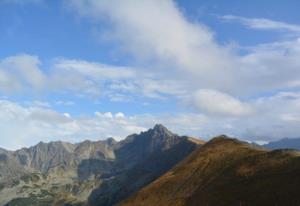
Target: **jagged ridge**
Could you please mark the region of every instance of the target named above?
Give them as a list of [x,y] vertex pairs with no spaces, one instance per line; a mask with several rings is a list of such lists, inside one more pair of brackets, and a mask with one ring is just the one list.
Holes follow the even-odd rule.
[[[161,175],[197,148],[199,144],[194,141],[190,141],[188,137],[181,137],[171,132],[162,125],[155,125],[154,128],[142,133],[130,135],[122,141],[118,142],[111,138],[104,141],[95,141],[97,142],[86,141],[76,144],[72,144],[60,141],[47,143],[41,142],[35,146],[18,150],[14,152],[9,152],[4,150],[0,150],[0,162],[6,170],[0,169],[1,178],[0,184],[5,184],[5,187],[15,188],[18,192],[14,198],[25,196],[22,201],[26,200],[27,192],[23,191],[29,191],[40,194],[42,190],[34,187],[34,185],[38,185],[51,194],[40,199],[50,198],[51,200],[72,205],[85,204],[87,199],[91,205],[111,205],[127,197],[131,194],[152,181]],[[33,197],[35,205],[44,204],[37,197]],[[0,204],[9,200],[9,197],[4,197],[0,195]],[[21,179],[30,179],[26,184]],[[7,190],[2,188],[2,193],[5,195]],[[39,178],[32,178],[36,175]]]

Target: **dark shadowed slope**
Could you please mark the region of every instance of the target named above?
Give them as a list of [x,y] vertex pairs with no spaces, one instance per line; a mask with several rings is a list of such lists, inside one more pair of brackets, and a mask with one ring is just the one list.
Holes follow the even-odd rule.
[[187,206],[241,206],[269,206],[293,206],[300,205],[300,198],[299,194],[300,182],[300,160],[299,153],[291,150],[280,150],[270,151],[256,148],[248,144],[234,139],[230,139],[224,136],[220,136],[212,140],[194,152],[188,157],[161,177],[149,185],[138,192],[130,198],[119,204],[122,206]]

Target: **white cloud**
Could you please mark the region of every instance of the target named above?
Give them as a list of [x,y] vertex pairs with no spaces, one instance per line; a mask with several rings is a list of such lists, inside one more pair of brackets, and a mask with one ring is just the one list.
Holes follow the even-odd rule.
[[46,77],[43,73],[39,68],[40,64],[39,57],[22,54],[24,55],[11,56],[4,59],[0,60],[0,80],[1,90],[5,92],[12,91],[17,91],[28,88],[35,88],[39,90],[43,89],[45,85],[44,85]]
[[[167,80],[162,84],[158,78],[147,74],[147,72],[141,73],[135,68],[112,66],[94,62],[89,62],[81,60],[67,59],[61,59],[55,60],[53,64],[44,66],[49,68],[46,74],[45,69],[40,61],[38,57],[29,55],[16,55],[0,60],[0,91],[7,94],[18,93],[33,93],[40,92],[47,93],[51,92],[58,93],[65,93],[69,92],[73,95],[79,95],[87,97],[99,98],[101,96],[105,96],[113,100],[125,101],[126,99],[130,98],[128,94],[137,94],[148,97],[157,98],[164,94],[178,94],[180,91],[176,81],[172,80]],[[66,102],[59,101],[57,104],[66,104]],[[71,102],[67,102],[69,106]]]
[[115,114],[115,118],[120,119],[124,118],[125,117],[124,113],[120,112],[119,112]]
[[53,103],[56,105],[71,106],[75,105],[75,102],[72,101],[58,100]]
[[97,99],[104,96],[112,101],[131,101],[138,96],[162,99],[167,95],[175,97],[181,101],[190,98],[190,91],[206,88],[222,91],[235,98],[254,95],[258,93],[289,88],[299,88],[300,45],[298,39],[285,42],[276,42],[266,45],[259,45],[254,47],[244,56],[236,55],[232,48],[218,44],[214,39],[213,32],[198,22],[189,22],[180,11],[174,2],[170,0],[164,1],[141,1],[137,2],[132,0],[119,2],[113,0],[108,2],[91,0],[86,1],[78,0],[73,0],[69,2],[82,15],[90,16],[101,22],[109,20],[111,24],[111,36],[122,44],[125,49],[135,55],[140,63],[139,67],[113,66],[100,63],[73,59],[58,59],[51,65],[45,65],[50,69],[48,73],[43,72],[43,65],[37,57],[26,55],[13,57],[14,61],[1,60],[6,63],[6,67],[25,68],[17,70],[16,74],[11,74],[9,69],[0,69],[0,85],[2,90],[9,91],[17,91],[23,88],[24,82],[29,86],[37,90],[45,87],[53,92],[64,93],[69,92],[75,95],[92,97]]
[[295,83],[299,81],[300,73],[300,42],[297,40],[288,40],[290,41],[279,42],[275,42],[267,44],[257,46],[252,48],[248,54],[239,58],[240,64],[239,64],[241,69],[238,74],[239,78],[237,78],[236,85],[240,90],[242,92],[247,93],[251,92],[253,94],[261,92],[294,88],[299,88],[299,84]]
[[6,100],[0,100],[0,127],[2,140],[0,146],[9,149],[15,149],[26,146],[31,146],[40,141],[46,142],[60,140],[75,142],[83,141],[84,139],[97,140],[113,137],[119,140],[124,138],[130,134],[146,130],[157,123],[162,123],[175,132],[182,134],[187,134],[195,136],[202,134],[206,137],[210,135],[215,134],[213,130],[215,126],[203,115],[190,113],[174,114],[161,114],[157,116],[150,114],[144,114],[128,116],[121,112],[116,113],[106,112],[96,112],[91,116],[82,116],[74,117],[67,113],[60,113],[50,109],[33,106],[21,106],[20,104]]
[[16,149],[25,146],[31,146],[40,141],[44,141],[63,140],[73,142],[78,142],[84,139],[97,140],[113,136],[118,139],[123,138],[127,135],[144,130],[146,129],[140,125],[134,117],[130,116],[126,116],[122,113],[113,114],[109,112],[105,113],[96,112],[94,116],[85,116],[73,117],[68,113],[59,113],[54,110],[36,106],[23,106],[17,103],[6,100],[0,100],[0,122],[1,138],[2,140],[0,146],[9,149]]
[[256,109],[258,114],[244,121],[240,121],[240,126],[241,130],[245,130],[240,135],[248,136],[257,140],[260,136],[261,140],[272,140],[279,139],[285,137],[299,137],[300,132],[298,124],[299,124],[300,110],[300,103],[299,92],[281,92],[269,97],[262,97],[252,102],[252,104]]
[[[205,115],[189,113],[179,115],[178,113],[174,118],[178,123],[174,124],[174,121],[168,119],[167,124],[171,125],[176,125],[174,129],[183,129],[180,131],[185,132],[182,127],[190,128],[187,134],[191,135],[195,134],[198,136],[206,138],[221,134],[225,134],[244,139],[244,140],[259,141],[274,141],[285,137],[296,138],[300,138],[300,129],[299,125],[300,119],[300,92],[280,92],[271,96],[265,97],[261,97],[248,101],[246,104],[223,94],[218,94],[220,99],[224,99],[230,102],[234,101],[228,105],[236,105],[236,108],[245,108],[246,112],[249,107],[255,112],[250,115],[234,116],[236,114],[235,110],[231,111],[227,109],[229,107],[220,107],[213,102],[209,101],[214,110],[212,111],[227,112],[226,115],[217,116],[209,114]],[[205,106],[209,107],[211,106],[207,105]],[[167,118],[161,118],[165,120]]]
[[34,100],[36,101],[30,102],[27,103],[30,105],[31,105],[39,107],[43,107],[47,108],[51,107],[51,104],[49,102]]
[[[25,93],[51,93],[62,94],[69,93],[75,96],[85,97],[97,99],[104,97],[108,98],[112,101],[131,101],[136,96],[161,99],[165,94],[178,96],[186,94],[186,89],[180,84],[178,84],[178,80],[170,79],[166,79],[162,82],[161,77],[157,74],[146,71],[142,71],[138,68],[107,65],[95,62],[88,62],[83,60],[67,59],[56,59],[50,64],[44,65],[37,56],[24,54],[8,57],[0,61],[0,91],[6,94]],[[58,101],[55,105],[69,105],[73,104],[72,102]]]
[[299,25],[291,24],[283,22],[277,21],[272,20],[263,18],[247,18],[239,16],[230,15],[226,15],[221,17],[221,19],[228,21],[234,21],[239,22],[248,27],[252,29],[265,30],[274,30],[281,31],[294,32],[299,34],[300,32],[300,27]]
[[[147,71],[156,75],[156,79],[162,83],[166,81],[174,82],[166,88],[166,93],[178,96],[186,96],[187,91],[205,88],[223,91],[233,96],[253,95],[257,93],[294,87],[299,87],[299,69],[300,45],[298,39],[293,39],[287,42],[274,42],[268,45],[258,45],[248,50],[247,54],[240,55],[236,48],[226,45],[220,45],[214,38],[214,33],[201,23],[188,21],[173,0],[161,1],[157,0],[151,1],[138,1],[131,0],[119,2],[120,1],[73,0],[69,3],[80,15],[89,17],[100,24],[108,21],[110,26],[109,36],[120,44],[121,49],[133,54]],[[299,30],[299,26],[268,20],[260,24],[259,19],[250,24],[256,28],[283,29],[290,32],[295,32]],[[156,86],[165,89],[155,83],[147,84],[152,86],[143,89],[150,89],[149,95],[157,96],[158,92],[151,94],[151,89]],[[226,16],[226,19],[247,19],[242,17]],[[173,91],[183,91],[178,94]]]
[[[40,141],[62,140],[73,142],[78,142],[86,139],[95,140],[104,139],[108,137],[114,137],[120,140],[130,134],[146,130],[157,123],[161,123],[165,125],[174,132],[183,135],[188,135],[208,139],[217,135],[225,134],[247,140],[256,141],[267,141],[276,140],[285,137],[299,137],[300,131],[299,125],[300,119],[300,94],[297,92],[281,92],[269,97],[263,97],[253,100],[246,104],[240,101],[222,93],[214,91],[201,91],[209,98],[226,102],[225,106],[221,106],[210,100],[213,110],[211,111],[219,115],[203,114],[192,112],[185,112],[153,114],[143,114],[128,116],[121,112],[116,113],[106,112],[97,112],[93,115],[73,116],[68,113],[60,113],[52,109],[36,106],[23,106],[17,103],[6,100],[0,100],[0,127],[2,140],[0,146],[11,149],[15,149],[24,146],[30,146]],[[249,106],[258,114],[245,116],[248,111]],[[204,108],[207,110],[212,108]]]
[[63,113],[64,116],[68,118],[71,118],[71,115],[68,113]]
[[81,60],[67,59],[58,59],[52,66],[53,68],[52,73],[50,79],[51,79],[50,86],[53,90],[57,91],[61,91],[61,89],[68,91],[72,93],[80,93],[81,96],[86,96],[98,99],[101,96],[108,96],[109,90],[109,85],[116,84],[117,82],[124,83],[128,82],[136,77],[135,71],[133,68],[113,66],[94,62],[89,62]]
[[[180,11],[174,2],[170,0],[164,1],[157,0],[149,1],[136,1],[132,0],[126,1],[102,1],[90,0],[86,1],[78,0],[72,0],[71,4],[81,15],[91,17],[99,21],[105,21],[109,20],[112,24],[109,36],[120,43],[121,47],[132,54],[139,59],[146,62],[151,61],[152,72],[162,74],[170,77],[176,75],[176,78],[183,79],[189,78],[198,79],[198,86],[208,84],[212,85],[230,83],[229,79],[220,78],[220,76],[215,74],[222,70],[230,75],[232,71],[230,69],[232,65],[230,48],[223,47],[216,43],[212,32],[205,26],[199,23],[193,23],[188,21]],[[156,65],[158,69],[155,71]]]
[[[164,123],[176,132],[207,137],[224,133],[253,140],[269,140],[284,137],[296,137],[299,133],[298,120],[300,113],[298,93],[294,92],[276,94],[270,97],[260,97],[260,93],[287,90],[297,90],[300,86],[300,40],[295,38],[289,40],[254,46],[248,49],[246,54],[242,55],[231,46],[219,44],[214,38],[214,33],[200,22],[189,22],[174,2],[170,0],[137,1],[133,0],[121,1],[72,0],[68,2],[82,15],[90,17],[101,26],[104,21],[109,29],[107,35],[120,46],[120,50],[128,52],[135,57],[134,67],[115,66],[75,59],[57,59],[46,67],[37,56],[20,55],[0,60],[0,90],[7,93],[25,91],[55,92],[61,94],[67,93],[76,96],[99,98],[104,97],[114,101],[131,101],[142,97],[157,98],[158,102],[171,97],[174,103],[185,102],[199,109],[193,113],[176,113],[172,114],[127,116],[121,113],[116,114],[96,112],[93,116],[77,117],[69,116],[38,105],[26,107],[5,100],[0,110],[1,128],[7,138],[15,137],[16,145],[28,144],[38,139],[63,139],[78,140],[84,138],[96,139],[101,137],[114,136],[123,137],[127,134],[147,128],[158,122]],[[227,20],[238,20],[251,28],[269,30],[281,30],[295,34],[299,31],[298,26],[264,19],[253,20],[240,17],[226,16]],[[249,96],[259,96],[249,101]]]
[[246,103],[244,103],[237,99],[227,94],[214,90],[207,89],[203,89],[197,91],[194,96],[194,105],[198,108],[203,112],[207,112],[214,115],[219,115],[240,116],[244,116],[252,114],[254,112],[250,105]]
[[66,71],[72,73],[77,73],[82,75],[85,77],[91,78],[96,80],[100,80],[115,79],[113,80],[124,79],[132,78],[135,76],[135,72],[130,68],[124,67],[117,67],[98,63],[94,62],[89,62],[81,60],[80,60],[61,59],[57,60],[54,66],[57,70],[61,70]]

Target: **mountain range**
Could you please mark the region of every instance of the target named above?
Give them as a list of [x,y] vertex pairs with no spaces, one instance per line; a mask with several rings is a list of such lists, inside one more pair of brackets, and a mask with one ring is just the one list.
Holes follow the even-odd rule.
[[174,134],[162,125],[157,124],[153,128],[139,134],[133,134],[118,142],[112,138],[95,142],[87,141],[75,144],[60,141],[45,143],[41,142],[34,146],[14,151],[0,150],[0,206],[110,206],[114,205],[123,206],[196,206],[200,205],[209,206],[287,206],[300,206],[300,198],[297,191],[300,186],[300,152],[290,149],[271,149],[280,147],[285,148],[296,145],[297,139],[292,140],[286,139],[266,145],[262,147],[222,135],[205,142],[196,138]]
[[119,143],[112,138],[102,141],[90,142],[92,141],[85,141],[77,144],[73,144],[59,141],[55,142],[45,143],[41,142],[33,147],[25,148],[15,151],[0,150],[0,205],[5,205],[9,206],[20,205],[24,206],[29,205],[101,205],[108,206],[126,198],[164,173],[195,150],[195,149],[204,142],[185,136],[179,136],[171,132],[162,125],[155,125],[154,128],[142,133],[130,135]]

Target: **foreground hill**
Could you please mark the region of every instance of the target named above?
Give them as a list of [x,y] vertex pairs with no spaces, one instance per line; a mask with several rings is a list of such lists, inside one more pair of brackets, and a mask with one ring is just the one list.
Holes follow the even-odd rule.
[[150,206],[154,205],[159,206],[230,206],[269,206],[293,206],[300,205],[299,186],[300,188],[300,157],[298,152],[290,150],[277,150],[271,151],[257,148],[235,139],[230,139],[225,136],[221,136],[211,140],[161,177],[126,200],[119,204],[121,206]]
[[104,141],[90,142],[92,141],[86,141],[76,144],[61,142],[40,143],[30,148],[25,148],[15,151],[7,151],[0,148],[0,206],[6,205],[11,206],[20,205],[24,206],[61,205],[95,205],[108,206],[122,200],[159,177],[192,152],[202,143],[188,137],[181,137],[171,132],[162,125],[157,125],[153,128],[139,134],[130,135],[122,141],[118,142],[111,138]]

